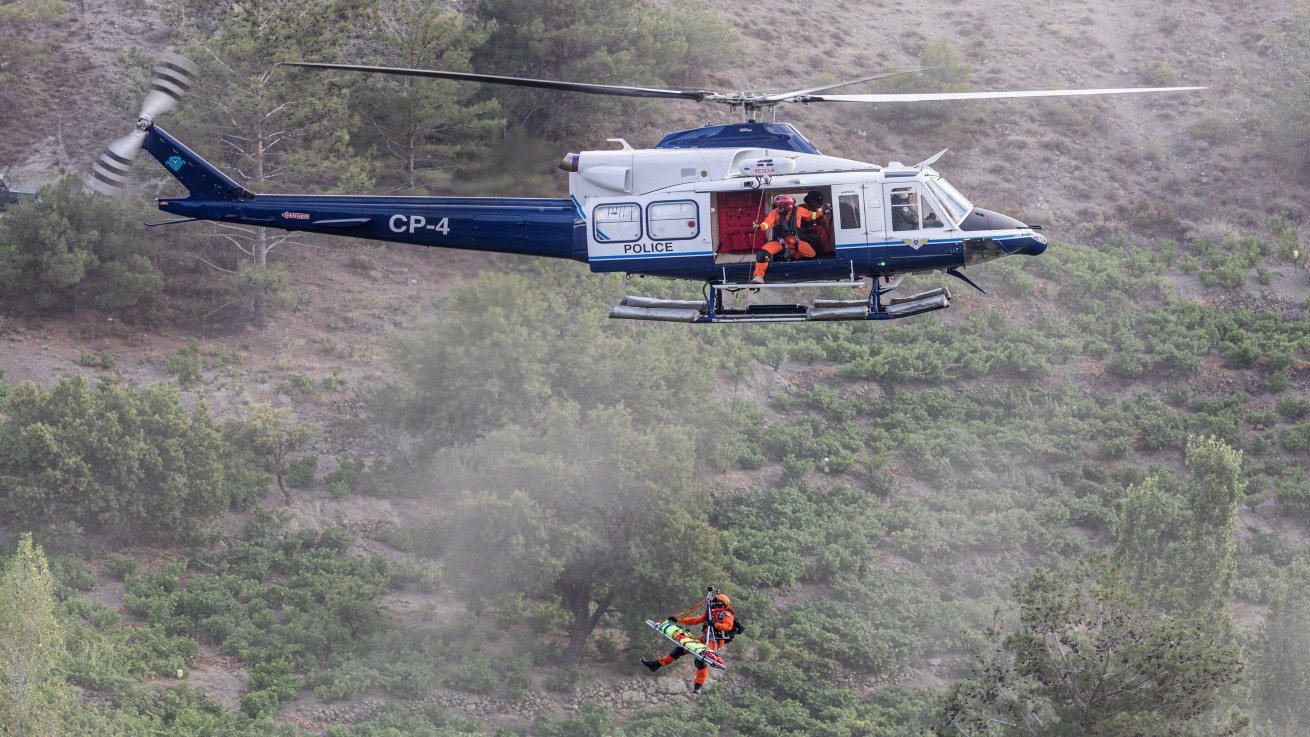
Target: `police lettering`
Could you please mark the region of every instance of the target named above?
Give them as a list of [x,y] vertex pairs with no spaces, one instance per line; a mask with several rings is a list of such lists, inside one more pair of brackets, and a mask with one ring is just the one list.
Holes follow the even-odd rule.
[[656,242],[654,243],[640,243],[628,244],[624,246],[624,254],[630,254],[672,252],[674,249],[672,242]]

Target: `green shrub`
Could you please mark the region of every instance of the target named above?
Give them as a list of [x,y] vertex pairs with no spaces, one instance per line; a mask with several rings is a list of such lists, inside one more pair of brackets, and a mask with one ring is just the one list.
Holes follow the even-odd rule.
[[474,655],[468,657],[450,669],[441,679],[442,684],[450,688],[473,693],[486,694],[495,692],[499,685],[500,677],[493,666],[491,658],[485,655]]
[[1151,69],[1147,76],[1149,81],[1154,85],[1163,87],[1172,86],[1178,86],[1181,81],[1182,74],[1177,68],[1166,62],[1161,62]]
[[1310,480],[1307,479],[1305,471],[1300,469],[1293,469],[1274,484],[1273,491],[1280,513],[1299,517],[1303,519],[1310,519]]
[[545,687],[551,691],[564,693],[571,692],[579,686],[585,677],[585,673],[582,668],[574,667],[558,668],[545,682]]
[[344,455],[337,458],[339,469],[329,472],[324,478],[326,489],[333,497],[340,498],[356,490],[359,486],[362,480],[365,467],[365,460],[363,456]]
[[241,711],[252,718],[270,717],[275,713],[280,704],[279,696],[275,691],[269,690],[253,691],[240,697]]
[[339,553],[343,553],[351,547],[354,543],[354,538],[346,529],[337,527],[324,530],[318,540],[315,546]]
[[186,353],[185,349],[169,355],[165,359],[165,367],[168,372],[177,375],[179,388],[188,388],[199,383],[202,379],[201,368],[201,360],[199,356]]
[[305,677],[305,687],[314,690],[314,698],[331,702],[341,702],[355,697],[373,687],[379,678],[379,673],[365,665],[363,661],[351,659],[336,668],[311,673]]
[[313,487],[318,465],[318,455],[310,454],[296,459],[290,462],[285,477],[286,483],[294,488],[306,489]]
[[296,373],[288,376],[287,378],[291,386],[303,395],[310,395],[315,393],[315,386],[313,380],[303,374]]
[[1236,133],[1236,129],[1232,122],[1225,118],[1215,115],[1205,115],[1191,123],[1186,130],[1193,139],[1202,141],[1212,145],[1223,143],[1232,140]]
[[1244,418],[1246,422],[1256,428],[1266,429],[1272,427],[1278,423],[1278,413],[1272,409],[1265,408],[1248,412]]
[[1277,413],[1288,420],[1295,422],[1305,418],[1310,412],[1310,400],[1292,397],[1286,397],[1276,401],[1274,408]]
[[135,573],[138,566],[138,561],[134,558],[114,553],[109,556],[105,564],[106,571],[112,576],[123,581],[126,577]]
[[97,581],[96,577],[87,567],[85,563],[77,559],[64,556],[54,556],[48,559],[49,568],[56,581],[60,586],[79,591],[88,591],[95,587]]

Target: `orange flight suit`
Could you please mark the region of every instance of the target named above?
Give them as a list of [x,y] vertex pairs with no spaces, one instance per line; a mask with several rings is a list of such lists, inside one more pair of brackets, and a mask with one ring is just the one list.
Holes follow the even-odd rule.
[[761,252],[757,253],[757,262],[754,268],[753,277],[763,277],[772,258],[785,248],[793,249],[803,258],[814,258],[817,254],[813,246],[800,238],[802,228],[806,222],[815,222],[823,216],[822,211],[812,211],[802,206],[795,206],[785,221],[776,207],[757,227],[761,229],[774,228],[773,236],[776,238],[764,244]]
[[[698,616],[688,617],[678,620],[676,624],[689,626],[704,625],[701,635],[698,639],[702,642],[706,643],[711,651],[715,651],[725,643],[717,632],[715,637],[708,639],[710,628],[707,624],[707,617],[704,613]],[[735,619],[731,609],[724,607],[711,608],[709,619],[713,621],[713,629],[725,633],[733,629]],[[660,657],[656,662],[661,666],[666,666],[671,664],[688,652],[684,648],[678,647],[668,654]],[[695,662],[696,671],[694,681],[697,685],[702,685],[707,681],[708,667],[704,661],[698,658]]]

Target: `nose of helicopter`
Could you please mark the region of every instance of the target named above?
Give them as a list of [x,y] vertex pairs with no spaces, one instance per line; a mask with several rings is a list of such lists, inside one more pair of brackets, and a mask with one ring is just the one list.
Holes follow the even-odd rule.
[[997,244],[1008,254],[1018,254],[1034,256],[1042,254],[1047,249],[1047,240],[1043,235],[1033,232],[1032,227],[1010,216],[980,208],[973,208],[961,223],[961,229],[968,231],[1020,231],[1005,239],[997,238]]

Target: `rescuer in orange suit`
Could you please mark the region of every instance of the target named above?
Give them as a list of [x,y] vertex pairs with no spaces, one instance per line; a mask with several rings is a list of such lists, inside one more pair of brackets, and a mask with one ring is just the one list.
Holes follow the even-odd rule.
[[[708,613],[679,619],[671,615],[668,620],[684,626],[702,625],[702,633],[698,639],[707,645],[711,651],[716,651],[730,640],[735,620],[729,598],[723,594],[718,594],[711,604]],[[681,647],[676,647],[668,654],[660,657],[656,660],[641,659],[641,663],[653,672],[664,666],[670,665],[689,652]],[[698,695],[707,679],[708,667],[704,660],[697,658],[695,662],[695,672],[693,692]]]
[[786,248],[790,255],[798,255],[803,258],[813,258],[817,255],[813,245],[800,238],[804,220],[815,220],[815,213],[804,207],[796,207],[794,198],[788,195],[780,194],[773,199],[774,208],[763,221],[754,225],[758,230],[773,228],[772,235],[773,239],[766,243],[756,255],[756,260],[751,283],[763,283],[765,273],[771,260]]

